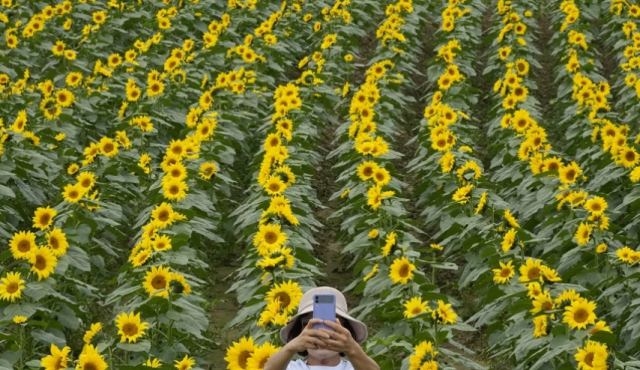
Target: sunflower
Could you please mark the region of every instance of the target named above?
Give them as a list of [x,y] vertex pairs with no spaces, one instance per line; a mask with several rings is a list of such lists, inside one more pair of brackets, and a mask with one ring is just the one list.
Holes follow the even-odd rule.
[[284,245],[287,240],[287,234],[281,230],[281,226],[278,224],[269,223],[271,224],[261,224],[258,231],[254,237],[253,244],[257,249],[258,253],[263,257],[269,255],[274,250]]
[[272,196],[281,194],[287,188],[287,184],[278,176],[272,174],[265,182],[263,186],[267,193]]
[[33,218],[33,227],[38,229],[43,230],[47,229],[52,223],[54,218],[57,214],[56,210],[50,207],[40,207],[36,209]]
[[170,200],[179,201],[183,200],[187,195],[188,187],[187,183],[183,181],[174,179],[171,179],[167,181],[163,181],[162,187],[163,191],[163,194],[165,198]]
[[83,338],[83,342],[86,344],[90,344],[90,343],[98,332],[99,333],[102,329],[102,324],[99,322],[94,322],[96,323],[92,323],[89,329],[85,331]]
[[0,279],[0,299],[3,300],[13,302],[16,300],[21,298],[23,290],[25,286],[25,281],[21,277],[20,272],[8,272],[4,277]]
[[[167,182],[169,180],[184,180],[187,176],[187,170],[185,166],[181,162],[177,162],[168,166],[167,167],[164,171],[166,175],[166,176],[168,176]],[[165,180],[164,178],[163,181]]]
[[85,190],[85,192],[90,190],[95,185],[96,181],[96,177],[94,173],[88,171],[84,171],[79,174],[78,174],[76,178],[77,184]]
[[446,324],[454,324],[457,320],[457,315],[453,309],[452,310],[451,304],[446,303],[442,300],[438,300],[436,309],[432,311],[432,316],[434,319],[438,319],[442,322]]
[[596,303],[583,298],[579,298],[571,302],[571,304],[565,307],[565,311],[563,315],[563,322],[573,329],[585,329],[587,325],[594,324],[596,320],[595,310],[596,308]]
[[581,222],[576,231],[574,238],[579,246],[583,246],[589,243],[593,227],[593,226],[587,223]]
[[185,216],[174,210],[170,203],[162,202],[153,209],[151,213],[151,219],[158,229],[163,229],[171,225],[175,221],[184,220]]
[[248,369],[248,361],[256,350],[256,346],[255,345],[252,337],[242,337],[239,341],[233,342],[231,346],[227,349],[225,359],[228,365],[227,368],[229,370],[244,370]]
[[537,259],[528,258],[524,264],[520,266],[519,270],[520,276],[519,281],[523,283],[531,282],[543,279],[542,278],[542,270],[541,272],[542,265],[541,261]]
[[515,241],[517,230],[514,228],[510,228],[506,234],[504,236],[501,244],[501,248],[504,253],[508,253],[511,249]]
[[559,171],[559,178],[562,184],[573,184],[582,173],[582,171],[579,166],[574,160],[570,164],[562,166]]
[[199,176],[204,180],[210,180],[212,176],[216,174],[217,170],[217,166],[215,162],[205,162],[200,165],[199,170]]
[[57,264],[57,258],[54,254],[52,250],[47,247],[38,247],[30,254],[31,271],[37,274],[39,280],[47,278],[54,270]]
[[389,276],[393,283],[407,284],[413,277],[413,272],[416,268],[414,264],[411,263],[407,257],[402,257],[394,260],[392,264],[391,264]]
[[69,245],[67,240],[66,235],[61,229],[57,228],[53,228],[47,235],[48,246],[51,250],[51,251],[56,257],[60,257],[67,253],[68,245]]
[[281,310],[286,313],[290,313],[297,308],[303,293],[298,283],[290,280],[274,285],[267,293],[265,299],[268,302],[279,301]]
[[161,361],[157,358],[148,358],[143,365],[146,367],[155,368],[160,368],[162,365]]
[[34,233],[27,231],[22,231],[14,234],[10,242],[10,249],[12,254],[15,259],[28,259],[31,252],[33,250],[36,248],[36,236]]
[[59,370],[66,369],[69,355],[71,351],[70,347],[66,346],[61,349],[54,344],[50,344],[50,354],[42,358],[40,362],[40,366],[47,370]]
[[426,302],[422,301],[422,298],[418,296],[412,298],[404,303],[405,310],[404,315],[405,318],[412,318],[423,313],[427,313],[431,311],[428,307]]
[[608,345],[594,341],[588,340],[587,341],[584,347],[578,349],[577,353],[575,354],[575,358],[578,364],[578,370],[607,370],[607,359],[608,357],[607,346]]
[[118,154],[118,148],[119,144],[112,139],[108,137],[102,137],[98,143],[100,152],[103,155],[108,157],[112,157]]
[[634,265],[640,261],[640,253],[634,250],[627,246],[624,246],[616,250],[616,255],[619,261],[630,265]]
[[169,291],[169,287],[172,279],[172,274],[168,267],[160,266],[154,266],[146,272],[144,281],[143,286],[146,292],[151,296],[158,296],[164,298],[168,298]]
[[510,259],[507,263],[499,262],[499,268],[492,269],[493,275],[494,273],[493,279],[494,283],[499,284],[504,284],[510,281],[515,274],[515,269],[511,260]]
[[533,336],[536,338],[544,336],[548,335],[547,334],[547,326],[548,324],[547,315],[540,315],[535,317],[534,317],[533,321],[534,327],[534,331]]
[[382,248],[382,256],[387,257],[385,256],[389,256],[394,245],[396,244],[397,240],[397,234],[395,231],[391,231],[393,232],[388,233],[385,239],[385,244]]
[[140,313],[129,312],[131,313],[121,312],[123,313],[118,314],[115,320],[118,329],[118,333],[121,337],[120,342],[124,342],[135,343],[140,337],[144,335],[144,332],[148,329],[149,325],[147,322],[142,321],[140,317]]
[[247,369],[263,369],[268,359],[280,349],[276,346],[268,342],[266,342],[259,346],[255,347],[254,351],[251,357],[247,361]]
[[56,101],[59,106],[64,107],[68,107],[72,105],[75,99],[74,95],[70,90],[66,89],[61,89],[57,91],[56,96]]
[[163,82],[158,80],[153,80],[151,81],[150,81],[147,87],[146,92],[147,96],[152,97],[157,96],[163,94],[165,86]]
[[175,363],[175,368],[179,370],[190,370],[196,364],[195,359],[192,358],[187,355],[186,355],[180,360],[176,360]]
[[437,370],[437,363],[435,367],[423,366],[433,362],[434,361],[427,361],[423,363],[424,357],[427,355],[434,359],[437,353],[432,342],[424,340],[414,347],[413,352],[409,358],[409,370],[417,370],[421,369],[430,370]]
[[77,365],[75,370],[104,370],[108,368],[107,363],[100,353],[98,352],[94,346],[90,344],[86,344],[83,348],[81,353],[79,356]]
[[367,203],[373,210],[377,210],[381,205],[383,200],[391,197],[395,195],[395,191],[383,191],[382,187],[378,185],[374,185],[369,188],[367,192]]
[[172,242],[171,238],[167,235],[160,235],[155,238],[155,239],[152,246],[155,251],[164,251],[168,250],[172,248]]
[[603,197],[598,196],[588,199],[585,203],[583,207],[593,215],[599,215],[603,214],[606,209],[607,209],[608,205],[606,201]]

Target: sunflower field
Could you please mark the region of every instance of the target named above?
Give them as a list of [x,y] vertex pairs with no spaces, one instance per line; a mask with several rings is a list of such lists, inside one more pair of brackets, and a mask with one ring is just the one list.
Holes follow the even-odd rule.
[[259,370],[282,345],[278,332],[296,312],[304,290],[319,285],[332,285],[346,294],[351,314],[368,324],[369,336],[362,349],[385,370],[486,369],[640,369],[640,2],[633,0],[0,0],[0,369],[204,369]]

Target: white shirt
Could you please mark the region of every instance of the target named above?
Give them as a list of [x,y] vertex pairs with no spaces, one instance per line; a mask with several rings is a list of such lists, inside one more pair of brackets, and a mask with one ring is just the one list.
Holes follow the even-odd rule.
[[340,363],[338,365],[334,366],[309,365],[304,362],[306,360],[299,359],[290,362],[285,370],[354,370],[354,368],[350,361],[345,359],[341,359]]

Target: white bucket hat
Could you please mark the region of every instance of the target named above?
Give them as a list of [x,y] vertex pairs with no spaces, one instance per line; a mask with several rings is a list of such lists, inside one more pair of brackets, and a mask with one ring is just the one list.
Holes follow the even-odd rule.
[[304,293],[299,304],[297,313],[289,321],[280,331],[280,337],[283,343],[286,343],[289,333],[293,328],[300,316],[313,311],[313,296],[319,294],[328,294],[335,295],[336,299],[336,315],[344,319],[348,320],[353,330],[354,338],[358,343],[362,343],[367,337],[367,328],[365,324],[349,315],[346,300],[342,292],[332,287],[326,286],[311,288]]

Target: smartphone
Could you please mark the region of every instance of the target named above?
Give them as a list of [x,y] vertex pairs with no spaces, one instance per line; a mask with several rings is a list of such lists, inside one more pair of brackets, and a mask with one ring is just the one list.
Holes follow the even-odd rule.
[[[329,294],[320,294],[318,295],[314,295],[313,308],[313,318],[316,319],[336,321],[336,299],[335,295]],[[333,330],[330,326],[321,323],[317,323],[313,325],[313,329],[322,329]]]

